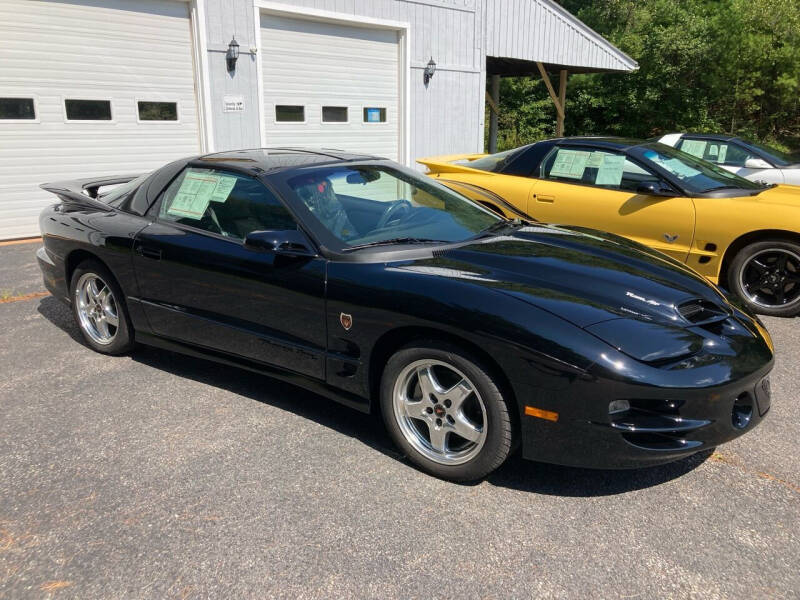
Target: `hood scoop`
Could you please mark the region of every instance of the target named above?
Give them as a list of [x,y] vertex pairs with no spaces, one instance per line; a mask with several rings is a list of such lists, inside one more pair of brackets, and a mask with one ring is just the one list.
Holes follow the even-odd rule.
[[708,300],[697,298],[681,303],[677,308],[678,312],[685,320],[694,325],[703,325],[720,321],[729,317],[731,313],[718,305]]

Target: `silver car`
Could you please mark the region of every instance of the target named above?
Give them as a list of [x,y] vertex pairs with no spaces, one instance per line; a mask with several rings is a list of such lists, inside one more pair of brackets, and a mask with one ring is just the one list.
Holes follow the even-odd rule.
[[800,157],[790,155],[776,149],[738,137],[727,135],[709,134],[671,133],[655,139],[662,143],[668,145],[715,164],[738,175],[754,181],[778,184],[800,185]]

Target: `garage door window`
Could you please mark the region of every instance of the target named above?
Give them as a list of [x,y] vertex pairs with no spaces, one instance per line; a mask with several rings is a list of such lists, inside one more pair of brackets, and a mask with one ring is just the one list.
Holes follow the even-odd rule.
[[363,121],[366,123],[379,123],[386,122],[386,108],[382,107],[364,107],[363,112]]
[[33,98],[4,98],[0,97],[0,120],[35,120],[36,118],[34,101]]
[[112,120],[111,104],[110,100],[95,100],[73,99],[65,99],[65,108],[67,120],[85,121],[108,121]]
[[298,105],[275,105],[275,118],[276,122],[305,122],[304,106]]
[[141,121],[178,121],[178,111],[176,102],[148,101],[137,101],[138,119]]
[[322,121],[328,123],[344,123],[348,122],[348,108],[345,106],[322,106]]

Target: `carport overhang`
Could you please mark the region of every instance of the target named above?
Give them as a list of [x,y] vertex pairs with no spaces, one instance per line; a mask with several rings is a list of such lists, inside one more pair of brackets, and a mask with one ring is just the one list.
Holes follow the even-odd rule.
[[[489,152],[496,151],[500,77],[542,77],[556,110],[556,136],[563,136],[564,129],[567,78],[570,73],[626,73],[639,68],[633,59],[552,0],[535,0],[525,3],[512,3],[506,0],[497,0],[498,4],[487,27],[486,74],[489,87],[486,97],[490,112]],[[552,74],[558,74],[557,90],[551,79]],[[536,31],[539,35],[530,36],[530,31]]]
[[[489,152],[494,153],[497,149],[497,120],[499,112],[500,77],[541,77],[544,82],[556,110],[556,137],[563,137],[564,130],[567,78],[570,73],[622,73],[636,69],[638,65],[628,69],[619,69],[574,65],[558,64],[501,57],[487,56],[486,61],[487,78],[490,82],[490,89],[486,95],[486,101],[490,109]],[[558,73],[558,91],[553,85],[550,75]]]

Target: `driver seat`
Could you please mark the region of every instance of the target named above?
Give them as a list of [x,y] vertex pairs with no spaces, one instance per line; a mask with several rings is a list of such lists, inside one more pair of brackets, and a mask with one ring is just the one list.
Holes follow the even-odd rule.
[[347,240],[357,236],[358,232],[351,222],[342,204],[338,199],[333,189],[331,181],[327,178],[322,178],[321,180],[311,181],[296,188],[296,192],[310,211],[334,235],[340,239]]

